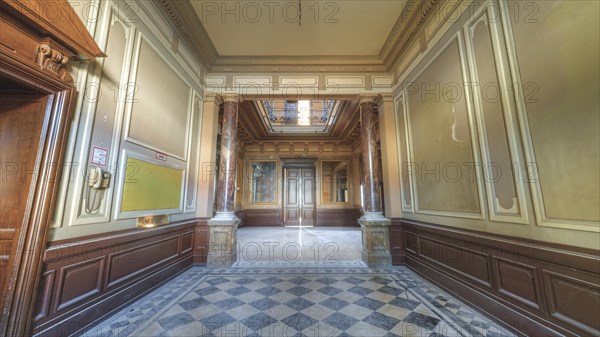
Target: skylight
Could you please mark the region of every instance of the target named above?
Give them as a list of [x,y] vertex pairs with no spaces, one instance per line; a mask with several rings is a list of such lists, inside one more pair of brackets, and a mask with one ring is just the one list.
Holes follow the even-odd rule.
[[257,106],[266,125],[270,133],[304,133],[308,132],[315,133],[327,133],[337,116],[338,101],[332,100],[269,100],[267,101],[258,101]]

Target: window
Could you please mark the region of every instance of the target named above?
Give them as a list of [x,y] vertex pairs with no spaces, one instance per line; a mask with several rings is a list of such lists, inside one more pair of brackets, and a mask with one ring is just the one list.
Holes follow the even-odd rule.
[[348,161],[343,160],[339,161],[321,161],[321,203],[346,203],[350,202],[349,198]]
[[250,203],[276,203],[277,179],[276,180],[277,165],[277,161],[252,161],[249,166],[250,196]]

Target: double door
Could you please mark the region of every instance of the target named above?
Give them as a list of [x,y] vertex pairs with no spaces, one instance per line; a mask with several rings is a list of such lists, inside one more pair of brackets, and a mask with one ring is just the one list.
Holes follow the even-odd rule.
[[314,166],[304,167],[299,167],[292,166],[288,167],[284,167],[284,226],[314,226],[315,222],[315,170]]

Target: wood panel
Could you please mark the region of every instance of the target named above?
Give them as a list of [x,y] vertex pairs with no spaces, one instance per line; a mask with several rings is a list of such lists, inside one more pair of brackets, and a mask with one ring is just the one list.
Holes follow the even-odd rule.
[[50,312],[51,296],[52,290],[54,286],[54,282],[56,273],[56,270],[52,270],[43,273],[42,278],[40,282],[40,292],[36,302],[35,311],[37,314],[34,319],[39,320],[47,316]]
[[289,226],[298,226],[300,223],[300,201],[299,196],[301,188],[300,183],[301,168],[284,168],[285,172],[284,191],[284,225]]
[[194,232],[193,249],[193,263],[196,265],[206,265],[209,245],[209,236],[208,219],[198,219]]
[[[0,321],[0,336],[21,336],[29,334],[36,303],[36,294],[40,280],[52,283],[50,279],[42,277],[42,254],[45,248],[49,224],[57,192],[57,181],[60,176],[60,165],[56,163],[62,163],[75,94],[73,80],[66,67],[69,61],[75,57],[93,59],[104,56],[67,0],[57,0],[52,11],[34,1],[1,1],[0,32],[0,98],[1,158],[3,174],[6,178],[6,164],[20,165],[10,182],[3,179],[1,188],[0,263],[0,305],[2,309]],[[47,311],[47,303],[43,302],[41,306]],[[44,283],[42,287],[48,287],[50,283]]]
[[576,275],[570,276],[573,272],[567,270],[557,271],[543,270],[549,306],[549,313],[553,321],[575,326],[592,335],[597,335],[600,330],[600,286],[597,278],[593,278],[585,280]]
[[141,246],[134,245],[134,247],[115,253],[110,254],[107,256],[110,267],[108,274],[107,287],[111,287],[130,279],[156,265],[176,258],[180,252],[179,242],[181,234],[175,233],[174,235],[152,242],[147,243]]
[[[12,275],[19,241],[24,220],[28,221],[26,211],[32,204],[30,187],[35,170],[39,170],[36,160],[40,145],[40,136],[44,122],[44,118],[48,97],[31,93],[25,88],[21,86],[22,94],[7,95],[6,91],[11,83],[5,84],[3,80],[2,90],[2,104],[0,104],[0,142],[1,146],[0,159],[2,166],[2,179],[0,191],[0,213],[2,218],[0,228],[0,254],[4,263],[0,264],[0,272],[3,276],[0,280],[0,290],[3,295],[10,291],[9,277],[3,275]],[[2,307],[9,304],[3,300],[8,297],[2,296],[0,302]]]
[[34,336],[51,335],[61,336],[73,334],[118,309],[192,265],[194,256],[196,233],[199,221],[189,220],[169,225],[142,230],[129,230],[113,233],[108,233],[51,243],[44,254],[44,276],[36,303]]
[[193,244],[194,232],[184,233],[180,238],[181,241],[180,246],[180,250],[182,254],[184,254],[192,251],[193,249]]
[[497,286],[499,292],[513,299],[519,304],[529,306],[533,309],[537,310],[541,310],[542,300],[541,288],[539,275],[535,267],[507,259],[496,257],[493,261],[496,269],[495,272]]
[[392,219],[391,225],[389,228],[389,232],[390,250],[392,258],[392,264],[397,265],[404,264],[404,237],[400,219]]
[[418,244],[420,256],[424,258],[430,262],[438,265],[442,268],[448,269],[482,285],[487,287],[491,287],[490,280],[490,266],[488,262],[488,256],[485,254],[481,254],[473,250],[435,240],[428,237],[418,236]]
[[238,227],[242,227],[246,225],[246,212],[242,210],[243,211],[238,211],[237,210],[236,215],[240,220],[240,225],[239,223]]
[[251,227],[253,226],[257,227],[280,226],[282,225],[281,215],[281,211],[278,209],[246,209],[246,226]]
[[586,249],[473,231],[457,229],[409,220],[394,219],[393,222],[400,222],[401,230],[390,231],[391,236],[402,235],[402,239],[391,237],[390,242],[403,241],[404,256],[406,265],[463,300],[495,317],[508,328],[523,336],[587,336],[600,334],[600,257],[597,251]]
[[54,302],[55,304],[54,312],[67,307],[77,302],[82,301],[96,294],[101,291],[104,271],[104,257],[100,257],[93,259],[65,266],[60,269],[59,279]]
[[302,168],[301,171],[302,178],[301,183],[302,188],[300,192],[302,196],[301,201],[302,226],[314,226],[315,224],[315,180],[315,168]]
[[355,227],[359,226],[358,221],[359,216],[360,218],[360,210],[352,208],[317,208],[317,213],[316,226],[325,226],[329,227],[336,226],[334,227],[340,226]]

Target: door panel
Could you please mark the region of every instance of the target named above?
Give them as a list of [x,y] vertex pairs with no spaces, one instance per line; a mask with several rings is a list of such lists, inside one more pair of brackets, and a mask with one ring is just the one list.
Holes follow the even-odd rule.
[[302,169],[301,176],[302,174],[302,196],[301,200],[302,216],[302,226],[314,226],[314,212],[315,204],[314,199],[315,181],[314,183],[315,170],[312,168],[308,169]]
[[315,213],[315,168],[310,168],[291,167],[293,168],[285,168],[284,195],[284,226],[313,226],[315,221],[314,219]]
[[295,226],[299,225],[300,214],[299,195],[298,187],[299,179],[299,169],[286,169],[285,184],[285,198],[284,203],[285,207],[284,216],[284,226]]

